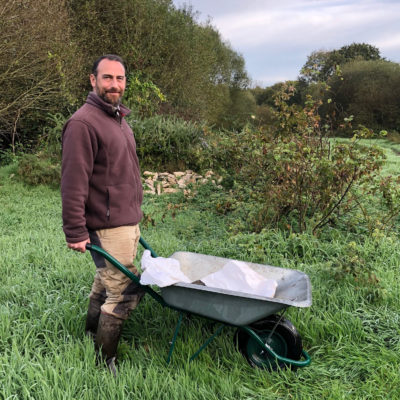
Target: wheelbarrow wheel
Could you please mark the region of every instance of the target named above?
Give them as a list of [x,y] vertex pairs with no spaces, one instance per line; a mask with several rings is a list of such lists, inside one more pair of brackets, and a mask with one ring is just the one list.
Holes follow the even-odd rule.
[[[264,343],[266,343],[280,356],[294,360],[300,360],[302,353],[302,343],[300,335],[292,323],[287,319],[274,314],[264,319],[251,324],[250,328],[254,330]],[[285,368],[289,367],[294,369],[295,367],[277,359],[264,350],[256,340],[248,334],[245,330],[239,328],[236,332],[234,340],[239,350],[244,356],[252,367],[257,368],[273,370],[280,368]]]

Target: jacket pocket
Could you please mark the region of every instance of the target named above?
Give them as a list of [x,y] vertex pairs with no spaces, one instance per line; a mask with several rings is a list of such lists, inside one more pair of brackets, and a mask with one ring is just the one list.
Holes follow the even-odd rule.
[[119,185],[107,186],[108,199],[107,214],[108,212],[107,219],[109,225],[113,227],[127,224],[136,223],[140,206],[138,207],[137,201],[135,201],[137,189],[136,189],[130,184],[117,184]]
[[106,198],[106,220],[109,221],[110,219],[110,195],[109,190],[107,187]]

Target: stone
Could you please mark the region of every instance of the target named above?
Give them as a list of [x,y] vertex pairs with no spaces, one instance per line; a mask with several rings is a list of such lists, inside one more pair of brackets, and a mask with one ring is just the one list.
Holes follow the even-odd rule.
[[150,186],[154,186],[154,180],[152,179],[147,178],[147,180],[146,178],[144,182],[146,182],[144,183]]
[[167,179],[168,181],[171,185],[175,185],[177,184],[177,180],[175,176],[173,175],[171,176],[170,174]]
[[151,176],[158,175],[158,174],[157,172],[145,171],[143,172],[143,176]]
[[163,189],[162,184],[161,182],[156,182],[155,189],[156,193],[159,195],[161,194]]
[[178,188],[165,188],[164,191],[164,193],[176,193],[180,191]]
[[187,182],[185,178],[183,177],[177,181],[177,183],[180,189],[181,188],[185,188],[186,186],[186,182]]
[[196,173],[191,170],[186,170],[185,172],[177,171],[172,173],[164,172],[160,172],[160,173],[148,171],[143,172],[142,182],[144,187],[144,193],[160,195],[164,193],[175,193],[181,190],[187,196],[193,197],[197,192],[194,190],[187,189],[187,185],[191,184],[193,185],[202,184],[206,184],[207,182],[211,182],[219,188],[223,178],[216,174],[211,170],[207,171],[204,176]]

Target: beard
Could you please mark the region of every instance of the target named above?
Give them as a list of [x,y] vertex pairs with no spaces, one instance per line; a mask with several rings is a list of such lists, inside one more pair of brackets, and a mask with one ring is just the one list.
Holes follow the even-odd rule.
[[107,90],[103,88],[99,88],[97,84],[96,85],[96,93],[101,99],[110,104],[116,107],[121,103],[121,99],[124,92],[115,88],[111,88]]

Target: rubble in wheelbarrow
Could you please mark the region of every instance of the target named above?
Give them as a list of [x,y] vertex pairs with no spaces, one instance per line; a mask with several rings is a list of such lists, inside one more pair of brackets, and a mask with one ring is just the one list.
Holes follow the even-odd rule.
[[277,286],[277,281],[273,279],[267,279],[248,266],[245,262],[233,260],[228,261],[222,268],[217,271],[202,277],[200,281],[192,282],[181,270],[179,261],[175,259],[159,257],[153,258],[149,250],[145,250],[141,260],[141,265],[142,271],[140,282],[143,285],[156,285],[160,287],[166,287],[180,282],[189,283],[203,284],[208,287],[218,289],[223,289],[252,295],[256,295],[270,298],[274,297]]
[[159,172],[143,171],[143,177],[144,193],[156,195],[175,193],[182,190],[186,194],[190,194],[191,189],[187,187],[191,184],[193,185],[204,184],[210,182],[217,186],[222,182],[222,178],[210,170],[203,175],[198,174],[191,170],[184,171],[179,171],[171,173],[165,172]]

